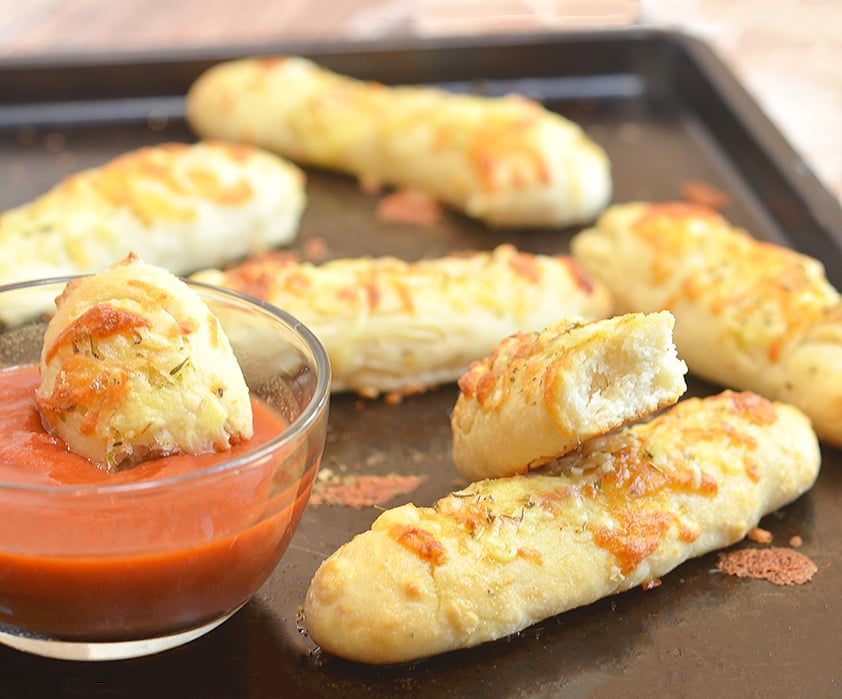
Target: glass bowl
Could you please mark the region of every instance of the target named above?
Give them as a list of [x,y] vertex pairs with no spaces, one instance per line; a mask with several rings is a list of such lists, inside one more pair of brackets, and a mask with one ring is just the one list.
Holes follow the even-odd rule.
[[[79,660],[108,660],[146,655],[172,648],[203,635],[229,618],[263,585],[280,562],[306,506],[323,453],[328,415],[330,371],[325,350],[309,330],[283,311],[250,297],[190,282],[220,321],[243,369],[255,405],[255,437],[220,456],[211,466],[188,455],[157,460],[111,475],[92,466],[82,479],[63,468],[64,444],[44,433],[29,387],[17,393],[0,383],[0,443],[8,445],[0,455],[0,643],[42,656]],[[34,385],[48,312],[69,279],[54,279],[0,287],[0,377],[29,372]],[[29,473],[29,464],[41,459],[37,477]],[[48,443],[47,457],[37,449]]]

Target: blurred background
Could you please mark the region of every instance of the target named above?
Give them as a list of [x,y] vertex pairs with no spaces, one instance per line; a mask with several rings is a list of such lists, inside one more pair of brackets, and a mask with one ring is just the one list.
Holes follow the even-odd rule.
[[229,45],[265,44],[274,41],[396,39],[414,37],[568,31],[646,25],[678,29],[705,39],[721,56],[820,179],[842,201],[842,30],[842,0],[549,0],[119,0],[0,0],[0,61],[35,55],[151,51]]

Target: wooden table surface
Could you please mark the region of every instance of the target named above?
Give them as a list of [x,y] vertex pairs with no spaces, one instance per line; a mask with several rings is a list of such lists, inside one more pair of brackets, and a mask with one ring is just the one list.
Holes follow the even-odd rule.
[[355,0],[143,0],[0,0],[0,58],[42,54],[99,53],[270,42],[274,40],[325,39],[360,39],[573,30],[638,24],[677,27],[706,39],[723,58],[821,180],[842,202],[842,128],[838,127],[842,106],[842,0],[663,0]]

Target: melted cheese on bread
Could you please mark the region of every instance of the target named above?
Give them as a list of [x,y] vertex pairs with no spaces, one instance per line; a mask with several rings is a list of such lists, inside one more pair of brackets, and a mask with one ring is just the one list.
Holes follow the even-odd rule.
[[255,296],[286,310],[310,328],[326,347],[331,362],[334,391],[351,390],[370,397],[382,393],[412,393],[443,382],[455,381],[473,361],[486,355],[502,338],[514,332],[545,326],[563,316],[599,318],[609,315],[611,301],[602,284],[594,284],[569,257],[532,255],[505,244],[490,252],[467,253],[411,263],[391,257],[339,259],[315,266],[281,253],[258,256],[226,270],[207,270],[192,276],[197,280]]
[[41,360],[41,380],[35,400],[47,430],[63,439],[71,450],[112,471],[151,458],[177,453],[220,451],[252,436],[252,415],[248,387],[221,325],[196,292],[167,271],[142,262],[137,256],[131,255],[95,276],[72,280],[56,302],[57,310],[46,329]]
[[187,92],[187,119],[195,131],[202,136],[256,144],[302,163],[349,173],[362,180],[421,192],[495,226],[559,226],[592,219],[608,202],[611,192],[610,164],[604,152],[577,125],[533,101],[514,95],[498,98],[452,93],[425,86],[390,87],[337,74],[304,58],[289,56],[272,58],[249,58],[217,64],[201,76]]
[[519,333],[506,338],[484,359],[474,363],[459,380],[460,393],[452,414],[453,463],[467,480],[512,475],[540,465],[571,451],[589,439],[646,416],[676,402],[686,390],[684,375],[688,368],[678,356],[672,338],[674,319],[668,311],[649,314],[630,314],[589,322],[578,320],[561,321],[539,332]]
[[356,536],[322,563],[312,581],[303,606],[309,636],[326,651],[359,662],[382,664],[412,660],[501,638],[549,617],[661,577],[687,559],[731,544],[743,538],[764,515],[789,503],[811,487],[819,473],[820,451],[808,419],[797,409],[752,395],[727,392],[710,398],[684,400],[650,422],[592,439],[554,465],[525,475],[479,481],[440,500],[431,508],[408,504],[383,512],[368,531]]
[[754,391],[769,398],[794,404],[809,414],[821,439],[842,447],[842,300],[837,290],[828,282],[822,262],[786,248],[754,239],[745,231],[733,226],[711,209],[680,203],[658,204],[634,203],[612,207],[601,216],[596,226],[577,235],[572,242],[572,252],[578,261],[611,289],[618,312],[670,310],[675,315],[675,342],[691,373],[729,388]]
[[[297,235],[299,219],[306,202],[303,174],[297,167],[274,155],[247,146],[215,142],[193,144],[169,143],[142,148],[122,155],[101,166],[73,174],[35,200],[0,214],[0,283],[94,273],[134,251],[147,262],[181,275],[289,242]],[[18,314],[14,309],[3,309],[0,318],[11,318]]]

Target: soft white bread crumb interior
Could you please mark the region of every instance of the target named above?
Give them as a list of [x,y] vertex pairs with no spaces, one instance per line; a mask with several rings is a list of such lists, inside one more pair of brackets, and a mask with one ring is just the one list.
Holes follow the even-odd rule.
[[235,355],[217,319],[196,292],[171,273],[130,256],[96,275],[71,281],[56,301],[57,310],[46,330],[40,365],[41,379],[35,399],[46,429],[64,439],[70,450],[111,471],[152,458],[178,453],[221,451],[252,436],[253,428],[249,391]]
[[684,375],[688,371],[683,361],[679,359],[672,338],[673,319],[669,312],[627,318],[615,324],[615,332],[599,333],[600,327],[591,326],[585,352],[571,357],[572,371],[566,371],[556,377],[560,390],[555,391],[557,414],[567,416],[571,427],[579,434],[589,433],[595,425],[610,424],[621,425],[632,419],[636,419],[674,402],[686,389]]

